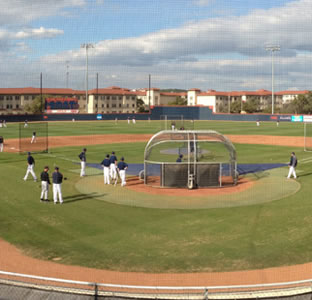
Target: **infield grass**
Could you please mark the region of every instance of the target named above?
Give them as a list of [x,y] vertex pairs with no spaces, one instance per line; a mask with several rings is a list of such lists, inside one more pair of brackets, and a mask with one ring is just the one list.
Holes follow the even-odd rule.
[[[238,163],[265,163],[269,162],[284,163],[288,161],[290,152],[295,150],[299,159],[298,172],[301,189],[295,194],[279,200],[262,204],[228,208],[218,208],[197,210],[153,209],[113,204],[96,198],[92,190],[83,195],[75,187],[80,179],[78,173],[71,170],[79,168],[77,156],[82,147],[55,148],[50,154],[36,154],[36,176],[47,163],[52,168],[54,164],[60,166],[60,171],[69,178],[63,185],[64,205],[39,202],[40,192],[39,183],[34,183],[30,178],[26,183],[22,179],[26,170],[26,156],[8,153],[0,153],[0,180],[1,184],[0,203],[0,236],[32,256],[50,261],[58,257],[61,263],[124,271],[165,272],[185,272],[222,271],[252,269],[298,264],[312,261],[312,215],[311,186],[312,174],[311,170],[312,154],[303,152],[301,148],[237,144]],[[88,162],[99,163],[107,152],[116,151],[118,156],[124,155],[129,163],[142,163],[145,142],[124,144],[102,145],[88,146]],[[96,129],[93,122],[66,124],[51,123],[50,132],[60,135],[72,135],[102,133],[113,133]],[[255,134],[256,126],[250,123],[208,123],[221,133]],[[279,134],[270,127],[265,134],[285,135],[293,129],[293,135],[300,135],[301,130],[299,124],[284,124],[288,127]],[[138,120],[136,130],[144,134],[154,129],[141,125]],[[116,187],[117,197],[127,197],[124,188]],[[102,194],[103,198],[110,197],[109,191],[103,187]],[[271,192],[268,186],[263,192],[263,198]],[[8,133],[12,129],[12,138],[15,134],[9,123]],[[284,174],[287,175],[287,168],[283,168]],[[79,130],[71,128],[79,125]],[[280,124],[279,130],[285,125]]]

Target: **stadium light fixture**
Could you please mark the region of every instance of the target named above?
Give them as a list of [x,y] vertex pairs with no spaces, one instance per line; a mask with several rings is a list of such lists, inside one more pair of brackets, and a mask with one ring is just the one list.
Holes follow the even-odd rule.
[[81,48],[85,48],[86,50],[86,75],[85,79],[86,95],[86,110],[88,113],[88,49],[90,48],[94,48],[94,44],[90,43],[83,43],[82,45],[81,43]]
[[272,114],[274,114],[274,52],[280,51],[280,46],[278,45],[269,45],[265,47],[266,52],[267,51],[271,51],[271,55],[272,59],[271,61],[272,75]]

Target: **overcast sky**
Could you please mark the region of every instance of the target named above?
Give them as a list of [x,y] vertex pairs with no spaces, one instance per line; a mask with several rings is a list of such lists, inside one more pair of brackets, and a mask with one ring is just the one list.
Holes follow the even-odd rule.
[[95,47],[88,50],[89,66],[89,88],[96,88],[96,73],[98,73],[100,88],[115,85],[132,89],[148,87],[148,74],[152,75],[152,86],[160,88],[179,88],[184,89],[199,88],[203,90],[212,89],[221,91],[271,89],[271,53],[265,50],[266,45],[280,45],[280,51],[274,53],[275,90],[295,90],[312,89],[312,0],[307,0],[99,0],[0,0],[0,87],[39,87],[40,72],[43,72],[43,87],[66,88],[66,73],[68,69],[69,88],[85,90],[86,50],[80,47],[84,43],[92,43]]

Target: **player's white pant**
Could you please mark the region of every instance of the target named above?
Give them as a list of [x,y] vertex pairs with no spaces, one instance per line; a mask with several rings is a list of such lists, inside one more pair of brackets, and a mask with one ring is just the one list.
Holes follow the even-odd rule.
[[7,128],[7,127],[6,123],[3,123],[3,127]]
[[136,122],[136,120],[134,119],[132,121],[134,125]]
[[24,124],[24,128],[28,127],[28,124]]
[[29,173],[31,173],[31,176],[32,174],[34,180],[35,180],[36,182],[37,178],[34,172],[34,165],[32,164],[33,165],[28,165],[26,173],[24,179],[26,181],[28,177]]
[[41,193],[41,197],[39,198],[43,199],[48,200],[48,193],[49,185],[47,181],[41,181],[41,189],[42,187]]
[[115,163],[111,163],[113,164],[110,164],[110,175],[112,179],[116,179],[117,173],[116,167]]
[[0,152],[3,152],[3,143],[0,143]]
[[36,136],[32,136],[31,143],[36,143]]
[[121,186],[125,186],[126,184],[126,171],[124,170],[120,170],[119,173],[121,180]]
[[110,167],[103,166],[105,167],[103,167],[104,179],[104,184],[110,184]]
[[295,167],[291,166],[289,168],[289,172],[287,178],[289,178],[291,177],[292,174],[295,179],[297,178],[296,174]]
[[130,124],[130,119],[128,119],[128,124]]
[[82,161],[81,162],[81,168],[80,177],[87,175],[85,174],[86,162]]
[[4,127],[3,126],[2,122],[1,124],[0,122],[0,128]]
[[63,203],[62,192],[61,188],[61,184],[57,184],[53,183],[53,197],[54,203],[57,203],[58,199],[61,204]]

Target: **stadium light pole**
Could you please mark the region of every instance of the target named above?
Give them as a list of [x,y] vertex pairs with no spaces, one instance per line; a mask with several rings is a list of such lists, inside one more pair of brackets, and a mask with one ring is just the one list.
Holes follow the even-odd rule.
[[68,90],[69,76],[69,62],[67,59],[66,64],[66,87]]
[[270,51],[271,51],[271,55],[272,59],[271,60],[272,78],[272,114],[274,114],[274,52],[280,51],[280,46],[278,45],[270,45],[265,47],[265,50]]
[[94,45],[91,43],[83,43],[82,45],[81,43],[81,48],[85,48],[86,50],[86,75],[85,79],[86,91],[86,110],[88,113],[88,49],[90,48],[94,48]]

